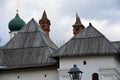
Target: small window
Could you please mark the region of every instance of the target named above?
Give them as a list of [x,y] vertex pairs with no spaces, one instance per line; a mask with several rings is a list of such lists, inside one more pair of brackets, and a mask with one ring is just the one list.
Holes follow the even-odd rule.
[[18,80],[20,78],[19,74],[18,76]]
[[47,77],[47,74],[43,75],[46,77]]
[[99,80],[99,76],[98,73],[93,73],[92,78],[92,80]]
[[85,61],[83,61],[83,65],[86,65],[88,63]]

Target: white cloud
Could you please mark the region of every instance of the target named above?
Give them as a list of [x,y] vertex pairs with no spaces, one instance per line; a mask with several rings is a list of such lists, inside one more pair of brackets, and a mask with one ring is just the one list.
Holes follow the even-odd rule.
[[[25,22],[27,22],[33,18],[38,22],[41,17],[44,10],[46,10],[48,17],[51,21],[51,36],[52,40],[56,41],[63,40],[67,41],[68,40],[73,36],[72,31],[72,25],[74,24],[75,20],[75,16],[76,8],[78,8],[78,12],[84,25],[87,26],[89,22],[92,22],[93,26],[96,28],[106,36],[107,36],[108,39],[113,40],[120,40],[119,29],[120,31],[120,20],[118,16],[120,16],[120,9],[116,3],[118,1],[112,0],[99,0],[101,1],[91,0],[55,0],[49,1],[51,0],[23,0],[25,1],[20,1],[19,6],[19,13],[21,18],[25,20]],[[1,0],[0,11],[2,11],[0,17],[0,36],[4,42],[2,43],[6,43],[8,41],[9,37],[8,31],[9,32],[8,28],[8,24],[11,19],[14,18],[16,9],[16,5],[15,0]],[[5,35],[2,35],[3,34]]]

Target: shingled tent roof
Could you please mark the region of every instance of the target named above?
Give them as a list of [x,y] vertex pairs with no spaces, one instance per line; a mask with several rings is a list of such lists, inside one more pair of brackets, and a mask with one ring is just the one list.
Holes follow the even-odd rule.
[[41,64],[39,65],[41,66],[49,64],[50,65],[56,63],[57,61],[52,58],[49,57],[50,54],[54,52],[54,51],[58,49],[57,47],[45,33],[34,19],[33,19],[21,29],[18,34],[9,41],[3,48],[4,56],[1,64],[5,66],[26,66],[30,65],[32,66]]
[[102,34],[92,26],[91,22],[88,27],[81,32],[79,33],[70,40],[55,52],[51,55],[54,57],[61,57],[65,56],[63,57],[70,56],[81,56],[85,55],[89,56],[92,55],[90,56],[97,55],[103,55],[118,54],[118,51],[112,44],[108,39],[107,40],[103,34]]
[[116,41],[111,43],[114,45],[120,52],[120,41]]
[[[3,55],[4,55],[2,50],[0,48],[0,64],[2,62]],[[0,66],[1,66],[2,65],[0,65]]]

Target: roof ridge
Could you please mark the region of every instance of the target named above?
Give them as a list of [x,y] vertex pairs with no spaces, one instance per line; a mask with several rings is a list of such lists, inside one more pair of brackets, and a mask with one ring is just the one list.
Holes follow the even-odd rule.
[[[96,37],[90,37],[78,38],[76,39],[82,39],[93,38],[101,38],[105,36],[98,36]],[[75,38],[70,39],[73,40],[75,40]]]
[[[48,47],[50,46],[40,46],[38,47],[30,47],[18,48],[6,49],[1,49],[0,52],[2,50],[11,50],[22,49],[26,49],[37,48]],[[2,51],[2,52],[3,52],[4,51]]]
[[105,38],[110,44],[115,50],[116,48],[117,53],[118,52],[120,51],[113,45],[111,41],[109,41],[105,36]]
[[50,39],[48,40],[52,42],[52,45],[53,43],[57,50],[57,48],[58,48],[49,37],[45,34],[42,35],[41,33],[41,37],[42,37],[46,44],[47,45],[53,49],[55,48],[51,47],[51,45],[49,45],[47,41],[44,39],[43,35],[46,35],[46,38]]
[[[33,17],[20,31],[17,33],[29,32],[33,32],[37,31],[41,32],[45,34],[45,32],[43,31],[41,27],[39,27],[39,25],[34,19]],[[33,24],[35,25],[33,26],[28,26],[32,24]]]

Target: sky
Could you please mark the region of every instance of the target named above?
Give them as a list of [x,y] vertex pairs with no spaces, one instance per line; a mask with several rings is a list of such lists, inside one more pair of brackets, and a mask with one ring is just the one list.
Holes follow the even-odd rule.
[[[46,11],[48,17],[51,22],[51,26],[50,37],[56,44],[61,44],[64,42],[66,42],[73,37],[72,26],[75,23],[76,13],[77,12],[81,20],[82,23],[86,28],[90,22],[91,22],[94,27],[103,34],[104,34],[106,38],[107,38],[111,41],[120,41],[120,1],[118,0],[19,0],[18,8],[20,17],[27,23],[33,18],[38,22],[40,20],[44,10]],[[9,21],[15,17],[16,13],[17,3],[16,5],[16,0],[0,0],[0,40],[1,40],[0,45],[2,45],[6,44],[9,40],[9,32],[8,25]]]

